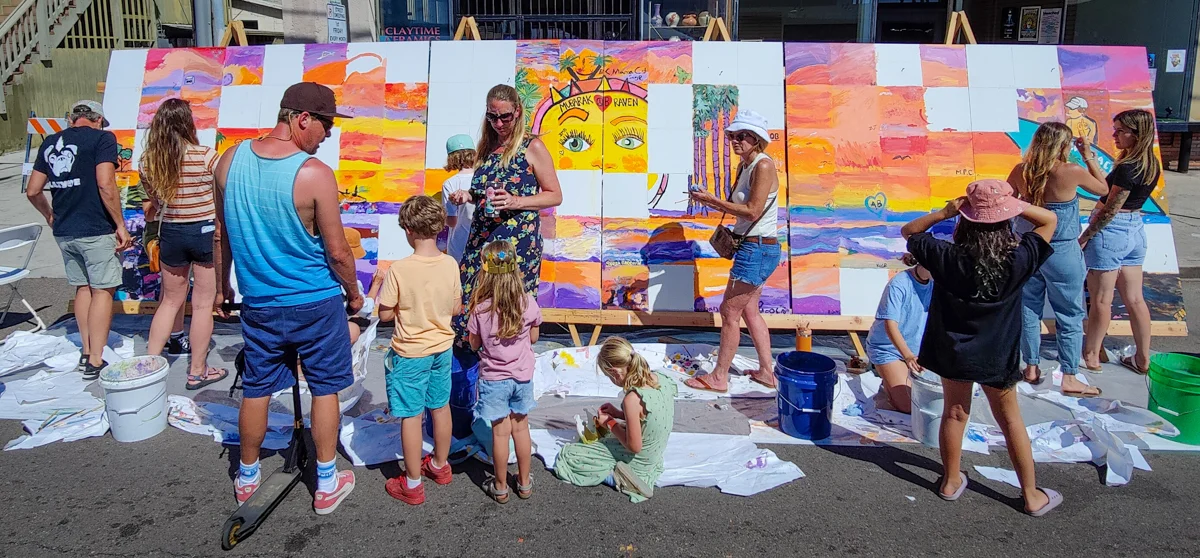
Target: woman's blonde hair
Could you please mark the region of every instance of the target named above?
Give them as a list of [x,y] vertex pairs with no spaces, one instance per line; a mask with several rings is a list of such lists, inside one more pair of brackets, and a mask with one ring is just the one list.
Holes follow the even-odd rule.
[[167,99],[160,106],[155,113],[148,131],[146,147],[140,161],[140,171],[146,182],[144,186],[147,193],[166,204],[173,200],[178,189],[181,171],[188,148],[199,143],[189,102],[179,99]]
[[601,345],[597,360],[598,367],[608,376],[614,368],[625,368],[623,387],[626,391],[639,387],[648,387],[657,389],[659,385],[656,374],[652,372],[648,363],[641,355],[636,352],[631,344],[623,338],[615,336],[609,338]]
[[1161,164],[1153,149],[1155,134],[1155,128],[1154,117],[1149,111],[1138,109],[1119,112],[1113,119],[1114,123],[1118,123],[1127,128],[1134,133],[1136,139],[1134,147],[1128,150],[1120,150],[1114,165],[1130,162],[1134,165],[1133,175],[1143,177],[1145,184],[1149,184],[1157,180],[1161,172]]
[[1044,206],[1045,189],[1051,173],[1058,164],[1067,162],[1073,140],[1071,130],[1066,124],[1059,122],[1047,122],[1040,125],[1033,136],[1031,143],[1023,158],[1022,176],[1027,186],[1031,203],[1038,206]]
[[[524,106],[516,89],[510,85],[500,84],[490,89],[485,100],[489,102],[494,100],[508,102],[514,106],[513,133],[505,147],[500,162],[503,167],[509,165],[524,141],[526,132]],[[478,158],[475,165],[477,169],[483,162],[501,143],[499,136],[488,121],[485,114],[482,125],[480,137],[476,150]]]
[[455,151],[448,155],[446,164],[444,170],[453,172],[468,168],[473,168],[476,163],[476,152],[472,149],[464,149]]
[[526,294],[522,278],[516,263],[516,255],[514,245],[506,240],[492,241],[484,247],[481,254],[482,268],[477,275],[476,282],[470,301],[470,313],[481,312],[483,303],[491,301],[487,311],[495,314],[497,322],[497,336],[502,339],[511,339],[520,334],[524,328],[523,318],[526,307]]

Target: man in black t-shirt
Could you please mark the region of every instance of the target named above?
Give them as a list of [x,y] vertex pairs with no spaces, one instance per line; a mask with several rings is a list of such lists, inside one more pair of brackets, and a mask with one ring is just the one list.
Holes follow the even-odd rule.
[[[27,197],[50,225],[63,256],[68,282],[76,287],[75,314],[83,345],[80,365],[86,380],[96,379],[105,363],[102,358],[111,323],[113,294],[122,281],[122,268],[118,254],[130,246],[130,236],[125,226],[115,176],[118,159],[118,146],[114,134],[102,129],[108,125],[99,102],[83,100],[74,104],[68,116],[71,126],[62,132],[48,136],[39,148],[27,189]],[[42,192],[47,188],[53,201],[49,203]]]

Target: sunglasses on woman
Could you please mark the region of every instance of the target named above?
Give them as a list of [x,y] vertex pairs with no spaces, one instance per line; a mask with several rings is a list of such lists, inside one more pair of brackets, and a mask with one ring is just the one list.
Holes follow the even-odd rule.
[[739,142],[744,142],[757,143],[757,136],[750,132],[735,132],[730,135],[732,140]]
[[498,113],[494,113],[488,112],[486,115],[487,120],[494,123],[499,122],[504,123],[508,123],[512,121],[515,116],[515,112]]

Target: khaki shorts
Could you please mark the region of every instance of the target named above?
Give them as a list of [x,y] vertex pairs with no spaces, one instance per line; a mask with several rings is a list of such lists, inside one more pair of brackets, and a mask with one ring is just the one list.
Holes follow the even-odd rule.
[[66,275],[69,284],[73,286],[88,286],[99,289],[115,288],[122,284],[123,274],[121,263],[115,251],[116,245],[116,238],[115,234],[87,237],[62,237],[56,239],[63,256]]

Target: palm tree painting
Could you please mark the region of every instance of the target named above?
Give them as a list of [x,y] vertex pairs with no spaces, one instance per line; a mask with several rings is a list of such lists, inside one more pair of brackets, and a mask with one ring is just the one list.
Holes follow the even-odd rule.
[[569,74],[574,81],[579,81],[579,76],[576,72],[576,67],[579,61],[579,56],[570,50],[568,50],[560,55],[559,66],[560,70],[565,71]]
[[[732,120],[732,114],[738,103],[738,94],[736,86],[693,85],[693,125],[695,149],[695,174],[691,182],[722,199],[728,199],[732,192],[730,149],[724,130]],[[693,214],[693,207],[689,206],[689,214]]]

